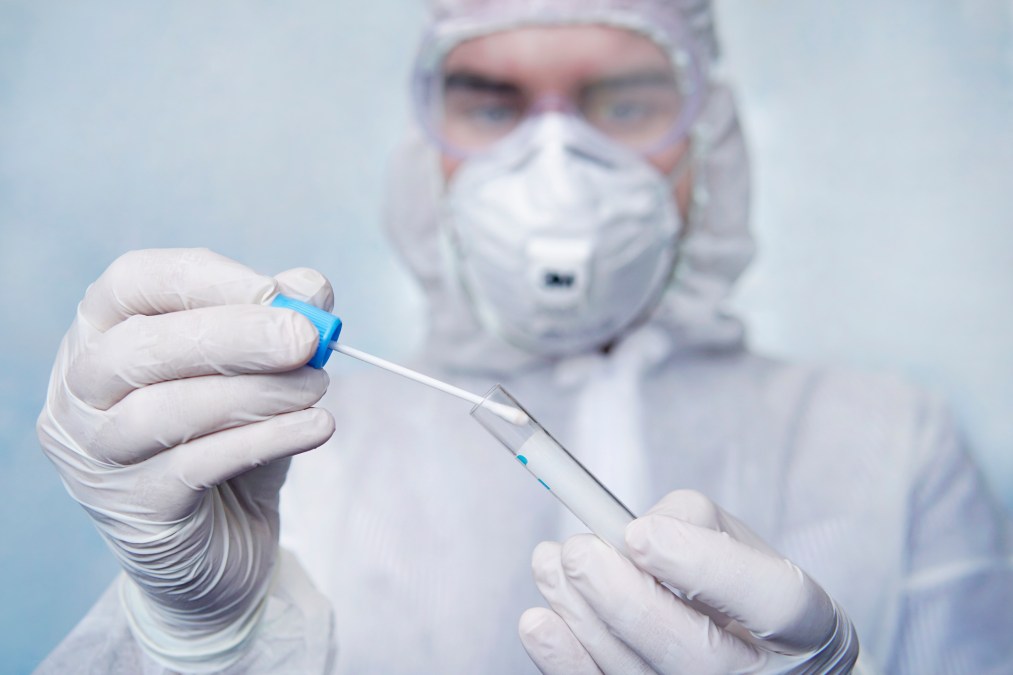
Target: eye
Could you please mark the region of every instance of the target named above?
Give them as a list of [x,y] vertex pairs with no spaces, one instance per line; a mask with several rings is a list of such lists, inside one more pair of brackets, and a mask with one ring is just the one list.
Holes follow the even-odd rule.
[[442,125],[445,133],[453,142],[470,144],[480,143],[503,136],[519,123],[524,114],[525,100],[519,87],[509,82],[490,78],[480,74],[461,72],[448,74],[445,79],[442,95]]
[[487,134],[507,131],[518,123],[523,115],[523,102],[516,96],[491,94],[483,92],[454,92],[445,98],[444,125],[462,132]]
[[644,119],[650,115],[650,106],[643,102],[629,100],[615,102],[602,111],[602,116],[618,122],[634,122]]
[[582,89],[579,104],[584,117],[590,124],[613,138],[638,146],[663,137],[677,122],[680,112],[680,95],[673,74],[667,70],[647,70],[604,79],[589,83]]
[[585,110],[585,116],[592,125],[606,131],[616,132],[624,130],[636,130],[646,125],[653,125],[659,114],[658,106],[651,102],[648,97],[627,97],[610,97],[606,99],[596,101],[594,106]]
[[469,117],[475,122],[481,124],[495,125],[511,123],[516,119],[517,113],[516,109],[512,106],[504,104],[493,104],[475,105],[468,113]]

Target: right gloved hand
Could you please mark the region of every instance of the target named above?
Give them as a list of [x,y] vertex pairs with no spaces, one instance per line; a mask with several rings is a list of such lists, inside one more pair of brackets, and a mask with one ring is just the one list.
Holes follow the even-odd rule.
[[228,666],[241,656],[262,612],[276,555],[279,525],[278,492],[285,479],[290,456],[321,446],[335,431],[330,413],[313,407],[329,386],[326,372],[302,366],[313,356],[319,335],[310,322],[293,311],[264,306],[278,291],[329,310],[334,297],[324,277],[310,269],[293,270],[272,279],[204,249],[133,251],[116,260],[87,291],[57,356],[37,430],[44,451],[56,466],[68,491],[88,512],[127,573],[120,592],[132,631],[149,655],[170,668],[186,672],[213,672]]

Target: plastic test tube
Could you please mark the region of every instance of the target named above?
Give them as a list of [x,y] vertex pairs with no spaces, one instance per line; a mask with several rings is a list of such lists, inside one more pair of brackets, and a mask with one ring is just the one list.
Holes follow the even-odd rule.
[[[506,447],[529,472],[595,534],[622,554],[627,555],[624,534],[625,529],[635,516],[559,443],[500,385],[495,385],[471,411],[471,415]],[[523,411],[526,415],[510,417],[502,412],[505,408],[514,408]]]

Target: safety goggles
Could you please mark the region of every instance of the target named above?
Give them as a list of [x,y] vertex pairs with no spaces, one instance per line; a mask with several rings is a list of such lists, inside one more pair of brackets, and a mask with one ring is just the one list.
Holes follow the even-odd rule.
[[[423,42],[416,61],[413,84],[416,111],[420,124],[437,146],[447,155],[464,158],[485,152],[509,136],[526,132],[541,115],[551,111],[572,115],[604,136],[636,152],[647,155],[661,151],[678,143],[686,137],[701,107],[705,85],[699,62],[687,40],[685,48],[666,44],[657,44],[663,57],[640,65],[632,64],[597,75],[591,74],[574,83],[564,91],[538,92],[521,82],[490,75],[477,66],[448,62],[447,55],[459,44],[474,36],[466,36],[456,41],[445,34],[431,34]],[[546,53],[546,67],[551,68],[552,53]]]

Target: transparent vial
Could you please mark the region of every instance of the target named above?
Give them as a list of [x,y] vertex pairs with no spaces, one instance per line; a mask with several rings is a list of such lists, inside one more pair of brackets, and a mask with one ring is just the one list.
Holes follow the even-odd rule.
[[531,474],[592,532],[623,554],[627,554],[624,535],[625,528],[635,517],[624,505],[539,424],[501,385],[495,385],[485,396],[482,401],[472,408],[471,415],[488,431],[502,443]]

